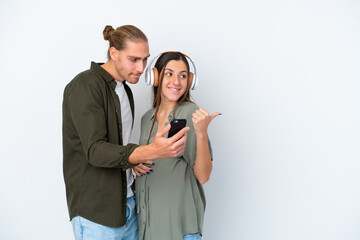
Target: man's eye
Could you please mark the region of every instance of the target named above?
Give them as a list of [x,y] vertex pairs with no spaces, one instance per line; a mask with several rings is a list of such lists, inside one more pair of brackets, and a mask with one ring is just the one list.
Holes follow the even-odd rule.
[[136,62],[136,59],[131,59],[130,58],[131,62]]

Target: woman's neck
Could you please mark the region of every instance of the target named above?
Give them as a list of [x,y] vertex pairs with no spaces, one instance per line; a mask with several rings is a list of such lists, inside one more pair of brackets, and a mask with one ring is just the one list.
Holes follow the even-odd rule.
[[170,113],[176,105],[176,101],[175,103],[170,102],[172,103],[161,102],[161,105],[160,103],[158,113],[165,114],[169,115]]
[[156,117],[158,121],[162,122],[166,119],[167,119],[170,113],[174,108],[176,106],[176,102],[172,102],[162,101],[158,108],[157,116]]

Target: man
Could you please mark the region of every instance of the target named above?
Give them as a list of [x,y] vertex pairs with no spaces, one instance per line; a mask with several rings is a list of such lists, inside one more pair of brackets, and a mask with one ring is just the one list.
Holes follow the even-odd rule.
[[134,103],[132,93],[126,82],[136,84],[144,70],[149,56],[148,40],[144,33],[134,26],[124,25],[115,30],[110,26],[106,26],[103,33],[104,39],[109,41],[108,60],[105,64],[91,63],[91,68],[77,75],[65,88],[63,103],[63,167],[69,213],[76,239],[99,239],[104,240],[137,239],[137,223],[134,194],[132,187],[134,178],[131,172],[131,167],[136,167],[138,172],[142,173],[151,172],[150,168],[140,164],[154,165],[151,159],[174,157],[184,151],[187,132],[189,128],[185,128],[173,137],[168,139],[163,136],[171,129],[169,125],[158,132],[153,142],[145,147],[129,143],[134,117]]

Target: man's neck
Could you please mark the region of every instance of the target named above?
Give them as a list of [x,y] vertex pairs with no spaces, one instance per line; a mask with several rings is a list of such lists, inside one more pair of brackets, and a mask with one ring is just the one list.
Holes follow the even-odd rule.
[[105,70],[115,79],[115,80],[121,82],[125,80],[123,79],[121,79],[117,71],[116,72],[115,64],[110,60],[108,61],[102,65],[100,66]]

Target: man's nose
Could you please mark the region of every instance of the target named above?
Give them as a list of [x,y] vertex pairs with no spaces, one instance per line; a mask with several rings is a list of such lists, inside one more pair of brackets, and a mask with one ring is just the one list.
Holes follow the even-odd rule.
[[136,64],[136,71],[137,71],[142,73],[144,70],[146,66],[146,62],[141,61],[137,61],[139,62]]

